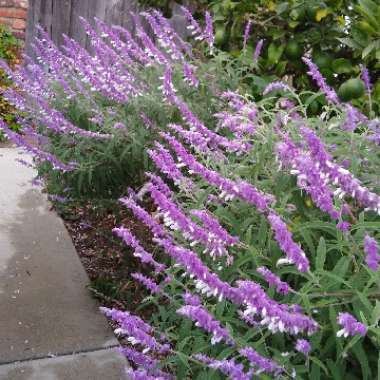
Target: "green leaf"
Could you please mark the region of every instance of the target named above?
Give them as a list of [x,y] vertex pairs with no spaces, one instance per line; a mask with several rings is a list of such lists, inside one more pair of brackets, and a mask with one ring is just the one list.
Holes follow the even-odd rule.
[[371,372],[370,369],[366,353],[363,348],[361,343],[358,343],[352,347],[352,350],[359,362],[362,370],[362,377],[360,377],[364,380],[370,379]]
[[372,311],[371,318],[371,324],[376,325],[377,325],[380,319],[380,301],[376,300],[376,304]]
[[322,237],[320,237],[319,243],[317,248],[316,267],[318,271],[322,271],[323,269],[326,258],[326,246],[325,239]]
[[308,358],[324,371],[327,376],[329,373],[328,368],[324,365],[322,361],[317,358],[313,356],[311,356]]
[[330,370],[334,380],[340,380],[343,378],[342,373],[342,371],[340,367],[330,359],[327,359],[327,364]]
[[319,22],[324,18],[328,16],[327,15],[331,13],[331,9],[329,8],[321,8],[323,9],[318,9],[318,11],[316,13],[315,19],[318,23]]
[[380,45],[380,41],[378,40],[376,40],[372,42],[362,51],[362,57],[363,59],[369,55],[374,49],[379,49]]
[[273,43],[271,43],[268,48],[268,62],[270,65],[274,65],[278,63],[281,57],[284,50],[284,45],[280,45],[278,46]]
[[338,58],[340,59],[335,59],[332,63],[332,67],[334,71],[335,72],[339,74],[348,73],[352,72],[353,68],[352,64],[351,63],[348,59],[342,58]]
[[337,38],[337,40],[351,48],[355,50],[361,50],[362,48],[362,46],[357,42],[354,39],[350,38]]

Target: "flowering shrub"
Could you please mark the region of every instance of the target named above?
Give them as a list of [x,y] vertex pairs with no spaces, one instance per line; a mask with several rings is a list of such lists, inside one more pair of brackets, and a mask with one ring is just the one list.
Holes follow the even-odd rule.
[[[4,67],[21,91],[8,90],[4,96],[23,112],[24,135],[15,134],[2,122],[1,127],[10,138],[36,156],[38,165],[65,180],[97,163],[102,149],[111,149],[112,143],[129,150],[139,140],[139,156],[125,155],[138,174],[147,167],[138,161],[146,154],[156,168],[145,176],[146,182],[135,191],[130,188],[120,201],[150,232],[145,241],[139,241],[128,226],[115,227],[114,232],[146,266],[148,271],[131,276],[149,290],[145,305],[154,306],[150,323],[127,311],[102,308],[103,313],[119,324],[116,333],[127,339],[122,351],[132,365],[127,371],[130,379],[168,379],[172,378],[213,379],[293,378],[302,379],[373,379],[378,368],[380,336],[378,324],[380,317],[378,265],[380,261],[378,242],[380,201],[378,175],[380,157],[378,153],[379,125],[348,103],[343,105],[309,58],[303,58],[310,74],[330,102],[318,118],[310,118],[300,96],[287,85],[276,82],[265,88],[263,100],[256,102],[240,88],[245,71],[240,61],[232,61],[214,49],[212,18],[207,13],[204,27],[184,8],[194,39],[206,41],[209,57],[194,49],[175,34],[166,20],[156,11],[143,14],[156,36],[156,45],[137,22],[136,40],[120,27],[109,27],[97,20],[98,32],[83,21],[93,44],[94,56],[90,55],[72,40],[66,39],[63,54],[44,36],[35,43],[39,58],[50,68],[46,72],[33,63],[14,72]],[[116,166],[124,162],[123,152],[116,150],[110,156]],[[84,116],[85,123],[72,113],[74,107]],[[148,136],[137,140],[133,137],[140,133]],[[149,251],[152,241],[157,249]]]

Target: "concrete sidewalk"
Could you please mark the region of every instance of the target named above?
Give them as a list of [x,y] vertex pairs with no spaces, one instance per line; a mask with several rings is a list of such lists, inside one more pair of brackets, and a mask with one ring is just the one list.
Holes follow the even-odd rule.
[[50,209],[49,204],[38,188],[33,187],[30,182],[35,174],[33,170],[25,167],[15,161],[17,157],[25,159],[25,155],[20,156],[18,150],[11,148],[0,148],[0,358],[0,380],[80,380],[84,379],[101,380],[117,380],[125,379],[124,372],[126,362],[114,349],[118,344],[104,317],[99,313],[97,305],[85,288],[89,281],[86,275],[62,221]]

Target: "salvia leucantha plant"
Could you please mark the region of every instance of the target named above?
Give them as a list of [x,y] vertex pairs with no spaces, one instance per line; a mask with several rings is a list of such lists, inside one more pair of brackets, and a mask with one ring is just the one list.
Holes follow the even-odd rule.
[[[379,246],[379,153],[380,133],[378,120],[371,120],[349,103],[342,103],[307,56],[303,59],[314,79],[328,103],[318,117],[309,117],[301,96],[285,83],[275,81],[265,88],[262,100],[254,102],[241,85],[243,76],[254,68],[262,46],[260,40],[249,67],[231,60],[213,46],[213,20],[207,12],[203,26],[184,8],[189,30],[198,47],[194,47],[180,37],[157,10],[142,13],[155,37],[147,34],[136,16],[136,37],[119,26],[109,26],[96,19],[94,27],[82,20],[92,44],[92,54],[66,36],[62,49],[58,49],[41,29],[34,46],[38,62],[25,58],[26,65],[13,71],[1,64],[15,84],[3,94],[20,112],[21,134],[13,132],[2,122],[1,127],[9,139],[33,155],[39,171],[67,184],[87,181],[88,190],[103,186],[125,186],[120,207],[127,208],[150,232],[145,241],[139,240],[127,226],[120,226],[113,231],[144,265],[146,271],[131,276],[149,292],[142,306],[153,310],[149,321],[127,311],[102,308],[103,313],[119,325],[116,331],[126,342],[121,350],[131,364],[126,373],[130,379],[314,379],[373,379],[379,377],[380,357]],[[98,166],[108,174],[96,185],[89,179],[97,173]],[[363,66],[363,75],[370,100],[370,76]],[[89,176],[79,181],[84,172]]]

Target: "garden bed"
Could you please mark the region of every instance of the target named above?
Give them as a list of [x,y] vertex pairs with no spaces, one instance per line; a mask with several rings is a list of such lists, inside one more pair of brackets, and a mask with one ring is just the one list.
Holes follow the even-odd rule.
[[[83,204],[71,203],[63,207],[59,205],[57,210],[61,215],[81,261],[90,279],[89,289],[102,306],[121,308],[136,311],[139,307],[146,293],[139,284],[131,279],[130,274],[144,270],[140,262],[133,256],[132,251],[128,248],[117,238],[112,236],[112,229],[119,226],[124,225],[143,241],[150,240],[148,229],[126,211],[118,210],[117,215],[114,211],[119,206],[115,201],[112,207],[99,206],[87,201]],[[149,309],[139,313],[149,313]]]

